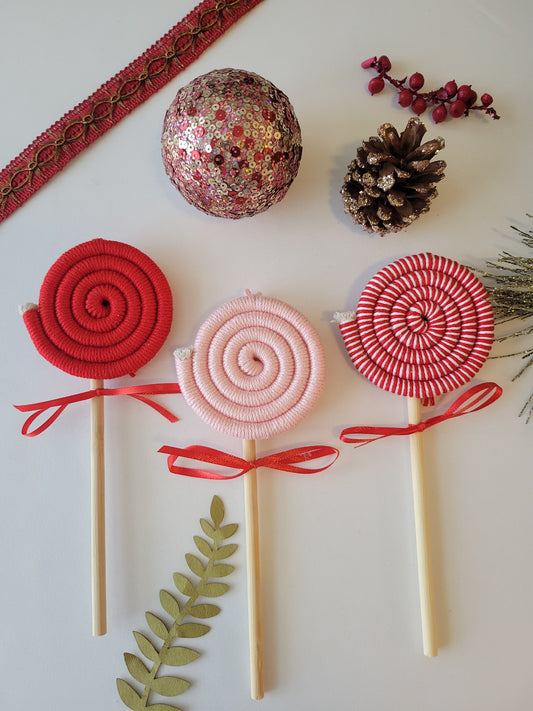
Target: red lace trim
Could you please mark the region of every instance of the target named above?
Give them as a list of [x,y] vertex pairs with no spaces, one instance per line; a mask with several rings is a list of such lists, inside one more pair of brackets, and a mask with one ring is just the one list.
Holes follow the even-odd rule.
[[67,164],[74,157],[165,85],[197,58],[233,24],[262,0],[204,0],[166,34],[123,70],[110,79],[89,97],[67,113],[37,138],[0,173],[0,222],[9,216]]

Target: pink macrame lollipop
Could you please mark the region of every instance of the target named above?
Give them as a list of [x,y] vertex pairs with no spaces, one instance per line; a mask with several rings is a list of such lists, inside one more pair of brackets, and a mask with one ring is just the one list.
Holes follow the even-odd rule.
[[[33,411],[23,427],[23,434],[33,436],[42,432],[73,402],[90,399],[91,405],[91,478],[93,634],[100,635],[106,632],[105,528],[104,501],[104,426],[103,395],[126,394],[149,404],[173,422],[177,418],[145,397],[149,393],[179,392],[179,388],[173,384],[104,389],[103,380],[133,373],[148,362],[159,350],[168,334],[172,319],[172,296],[167,280],[157,265],[146,254],[131,246],[120,242],[96,239],[81,244],[67,251],[52,265],[41,286],[39,304],[27,304],[22,310],[25,324],[37,350],[51,363],[69,374],[90,379],[92,390],[80,394],[19,407],[22,411]],[[32,431],[30,427],[34,420],[52,407],[53,413],[44,424]]]
[[193,349],[181,349],[175,354],[178,379],[185,399],[199,416],[217,430],[242,439],[265,439],[292,428],[312,410],[322,389],[325,372],[324,352],[317,332],[303,315],[282,301],[256,294],[247,294],[220,307],[203,323],[198,332]]
[[[302,473],[320,471],[326,468],[309,469],[292,465],[325,456],[335,456],[339,453],[331,447],[302,448],[256,460],[255,440],[268,438],[294,427],[314,406],[323,387],[325,372],[324,351],[317,332],[303,315],[285,303],[275,299],[248,292],[243,296],[221,306],[200,327],[193,347],[176,350],[177,377],[184,397],[196,413],[206,422],[219,431],[243,440],[243,459],[250,464],[243,467],[245,496],[252,698],[263,698],[263,657],[260,606],[258,529],[256,467],[261,466],[275,466],[280,469]],[[206,448],[193,448],[189,458],[198,458],[192,454],[204,455],[204,461],[241,466],[242,461]],[[160,450],[170,455],[169,466],[172,472],[186,473],[183,469],[171,467],[171,463],[179,456],[188,456],[188,451],[165,447]],[[208,473],[194,470],[199,477],[220,478]]]
[[472,379],[487,358],[493,341],[493,318],[487,292],[477,278],[465,267],[452,260],[426,253],[409,256],[389,264],[373,277],[362,292],[356,311],[335,315],[350,357],[356,368],[375,385],[388,391],[408,398],[409,428],[375,427],[355,427],[344,430],[340,439],[359,445],[393,434],[410,434],[413,485],[424,652],[428,656],[436,656],[438,647],[436,638],[432,598],[430,554],[427,537],[427,520],[425,490],[422,464],[421,431],[443,420],[480,409],[491,403],[501,395],[501,389],[493,383],[474,387],[460,397],[444,415],[421,422],[421,404],[433,404],[435,397],[460,387]]

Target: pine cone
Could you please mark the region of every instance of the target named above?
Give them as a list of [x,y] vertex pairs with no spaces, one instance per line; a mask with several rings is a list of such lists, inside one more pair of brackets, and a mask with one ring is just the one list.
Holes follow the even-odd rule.
[[397,232],[410,224],[421,214],[428,211],[432,199],[438,194],[434,185],[444,177],[445,162],[441,160],[430,161],[446,143],[441,136],[420,145],[426,128],[419,118],[413,116],[400,136],[389,122],[379,128],[379,137],[371,137],[358,148],[356,157],[350,164],[341,191],[345,212],[350,214],[355,223],[359,223],[368,232],[384,234],[388,232]]

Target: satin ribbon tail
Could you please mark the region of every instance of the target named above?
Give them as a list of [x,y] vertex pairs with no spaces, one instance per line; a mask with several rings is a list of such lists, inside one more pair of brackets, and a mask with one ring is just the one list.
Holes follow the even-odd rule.
[[443,414],[429,418],[422,422],[401,427],[390,427],[358,426],[346,428],[342,431],[340,437],[341,441],[360,447],[375,441],[389,436],[410,435],[417,432],[421,432],[435,425],[450,419],[478,411],[494,403],[502,394],[502,388],[494,382],[489,382],[473,386],[459,396]]
[[[33,437],[40,434],[50,427],[70,404],[87,400],[97,397],[106,396],[125,395],[140,401],[149,406],[172,423],[179,421],[177,417],[167,409],[147,396],[151,395],[181,393],[178,383],[162,383],[158,384],[121,387],[117,388],[98,388],[67,396],[30,404],[13,406],[19,411],[32,413],[25,421],[21,430],[24,436]],[[46,420],[32,430],[31,427],[35,421],[49,411],[53,410]]]

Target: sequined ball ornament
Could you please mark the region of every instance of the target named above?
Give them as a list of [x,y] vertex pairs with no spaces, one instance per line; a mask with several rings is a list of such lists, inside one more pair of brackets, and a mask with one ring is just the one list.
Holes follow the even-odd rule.
[[195,79],[180,90],[166,113],[162,136],[162,156],[165,169],[170,179],[187,201],[203,212],[214,216],[235,219],[260,213],[283,198],[298,172],[302,150],[300,126],[287,96],[267,80],[251,72],[233,69],[213,70]]

